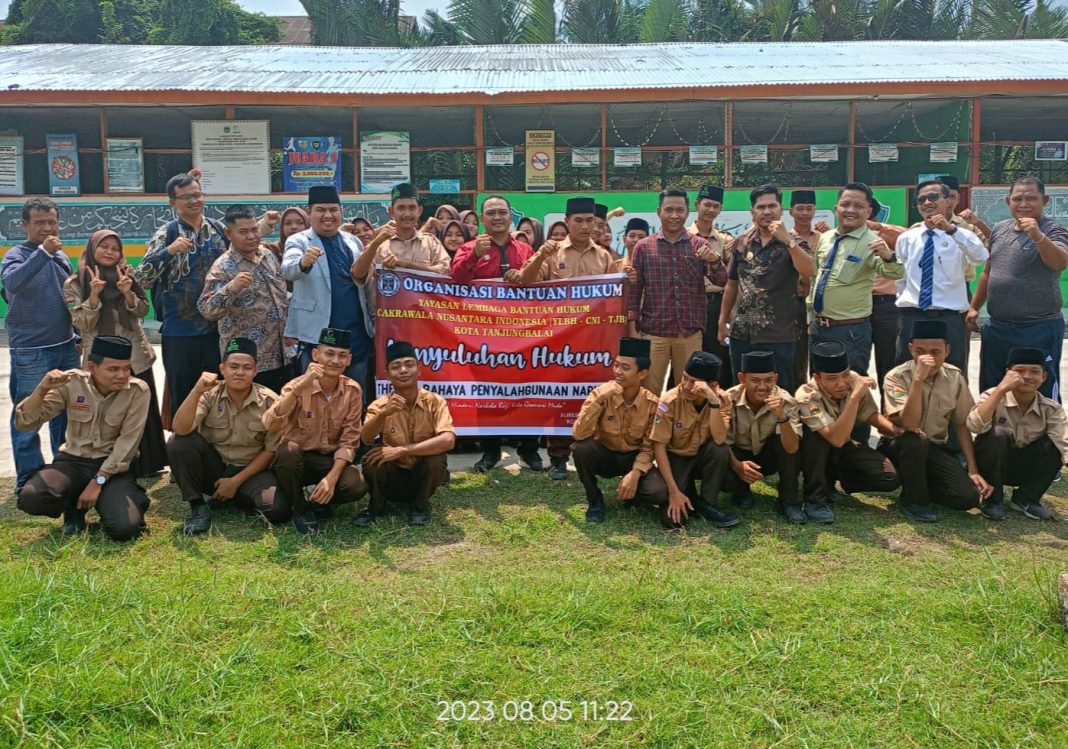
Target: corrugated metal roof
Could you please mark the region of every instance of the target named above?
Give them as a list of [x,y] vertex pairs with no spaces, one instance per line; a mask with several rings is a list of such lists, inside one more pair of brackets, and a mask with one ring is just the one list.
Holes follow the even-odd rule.
[[640,88],[707,88],[771,84],[802,85],[836,83],[1068,80],[1068,44],[1055,40],[1028,41],[681,44],[616,46],[594,45],[467,46],[404,49],[271,46],[211,47],[72,45],[38,45],[0,47],[0,98],[4,89],[28,91],[149,91],[290,92],[354,94],[445,94],[620,90]]

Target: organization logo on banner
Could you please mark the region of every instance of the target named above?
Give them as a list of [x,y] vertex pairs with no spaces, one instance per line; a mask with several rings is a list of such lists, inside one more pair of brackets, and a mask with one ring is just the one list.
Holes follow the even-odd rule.
[[387,297],[391,297],[397,294],[400,289],[400,280],[397,274],[391,271],[385,271],[379,275],[377,285],[378,293],[383,296]]

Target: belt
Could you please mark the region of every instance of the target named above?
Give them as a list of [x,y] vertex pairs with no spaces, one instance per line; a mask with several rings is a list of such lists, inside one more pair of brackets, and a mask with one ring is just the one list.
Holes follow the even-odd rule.
[[881,303],[892,302],[890,303],[896,302],[896,295],[890,294],[878,294],[872,296],[873,302]]
[[964,315],[963,311],[939,309],[935,309],[921,310],[915,307],[902,307],[901,310],[912,315],[930,318],[949,317]]
[[861,323],[870,321],[868,317],[845,319],[839,320],[818,316],[814,318],[815,324],[820,327],[834,327],[844,325]]

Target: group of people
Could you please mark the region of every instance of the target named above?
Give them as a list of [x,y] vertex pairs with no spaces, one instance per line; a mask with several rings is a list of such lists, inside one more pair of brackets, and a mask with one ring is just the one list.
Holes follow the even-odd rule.
[[[75,273],[59,239],[59,207],[47,198],[28,199],[21,214],[28,239],[5,254],[2,269],[11,357],[12,428],[19,507],[29,513],[64,518],[64,533],[80,533],[93,506],[111,538],[132,539],[142,531],[149,499],[136,480],[169,467],[189,510],[187,533],[209,530],[212,503],[226,501],[308,534],[317,532],[335,504],[371,497],[355,521],[365,527],[396,503],[406,503],[412,524],[429,523],[431,497],[448,476],[446,455],[456,441],[447,401],[419,385],[419,352],[402,340],[384,347],[392,392],[368,404],[374,349],[376,267],[418,269],[468,283],[491,278],[518,285],[616,272],[626,273],[628,334],[621,342],[611,381],[592,390],[574,424],[573,438],[547,437],[551,479],[566,479],[571,458],[586,492],[590,522],[606,517],[597,476],[620,476],[619,500],[656,506],[664,526],[677,529],[694,513],[723,528],[739,523],[738,514],[718,502],[725,491],[739,510],[753,506],[752,483],[776,473],[780,509],[790,522],[832,522],[841,491],[902,491],[900,506],[911,519],[936,521],[935,504],[1004,518],[1004,485],[1017,486],[1010,505],[1034,518],[1050,517],[1041,497],[1059,472],[1068,448],[1056,384],[1063,332],[1059,275],[1068,263],[1068,232],[1044,215],[1045,187],[1033,177],[1016,180],[1006,200],[1013,217],[988,228],[970,211],[956,212],[960,184],[948,177],[919,184],[915,200],[923,221],[909,228],[876,223],[878,205],[866,184],[849,183],[837,194],[835,228],[815,223],[815,193],[798,189],[790,194],[791,229],[783,221],[783,192],[773,184],[751,190],[752,226],[737,239],[715,228],[725,192],[715,184],[702,187],[691,207],[686,191],[668,188],[658,198],[659,231],[638,217],[626,222],[623,254],[614,253],[608,220],[623,213],[581,196],[566,200],[564,221],[544,227],[532,216],[515,223],[506,197],[488,196],[477,214],[443,205],[425,222],[419,194],[410,183],[393,188],[385,225],[343,219],[341,198],[332,186],[312,187],[305,206],[258,216],[245,205],[230,206],[221,223],[207,217],[198,173],[177,174],[166,187],[177,218],[158,228],[136,269],[124,260],[121,236],[107,228],[92,235]],[[987,300],[991,320],[983,326],[978,404],[966,380],[969,331]],[[165,385],[160,409],[152,376],[154,353],[141,324],[151,305],[160,321]],[[516,452],[529,469],[542,471],[538,438],[521,437]],[[501,460],[503,437],[490,437],[474,469],[489,472]],[[48,422],[55,459],[45,466],[36,432]],[[877,449],[868,446],[871,426],[883,436]],[[878,381],[867,375],[874,343]],[[967,280],[983,264],[974,296]],[[278,243],[263,240],[278,227]]]

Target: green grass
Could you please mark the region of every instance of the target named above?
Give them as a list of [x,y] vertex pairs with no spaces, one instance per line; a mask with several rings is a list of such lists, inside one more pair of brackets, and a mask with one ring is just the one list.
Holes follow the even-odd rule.
[[[289,527],[272,529],[239,513],[218,512],[212,534],[191,541],[179,533],[185,510],[168,484],[154,485],[149,535],[133,545],[115,545],[97,533],[64,543],[56,522],[25,517],[7,500],[0,507],[0,746],[99,747],[710,747],[1067,747],[1068,743],[1068,640],[1056,613],[1055,574],[1068,567],[1068,523],[1039,523],[1015,514],[1003,524],[946,512],[940,525],[918,526],[905,521],[879,496],[838,507],[834,526],[787,527],[771,510],[768,486],[742,526],[723,532],[696,520],[684,536],[665,534],[651,515],[609,503],[609,522],[587,526],[577,479],[555,487],[545,476],[497,474],[490,477],[461,474],[435,498],[435,521],[429,528],[411,529],[397,517],[359,531],[346,507],[318,539],[302,539]],[[570,721],[508,721],[501,716],[507,700],[571,701]],[[494,700],[496,720],[440,722],[438,700]],[[632,701],[630,722],[581,720],[581,701]],[[1053,497],[1050,504],[1068,516],[1068,500]]]

